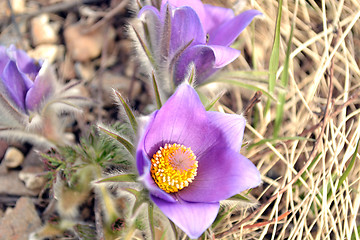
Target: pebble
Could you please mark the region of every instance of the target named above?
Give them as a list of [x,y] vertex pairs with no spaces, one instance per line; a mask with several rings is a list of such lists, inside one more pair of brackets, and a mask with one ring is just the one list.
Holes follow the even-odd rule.
[[[71,54],[72,58],[76,61],[85,62],[95,58],[99,56],[102,50],[103,45],[105,40],[103,28],[100,28],[91,32],[84,34],[84,30],[88,28],[83,26],[85,25],[78,23],[66,27],[64,31],[64,35],[67,49]],[[115,38],[115,31],[113,28],[109,28],[109,29],[106,33],[108,38]]]
[[59,55],[64,52],[64,47],[60,45],[61,46],[54,44],[40,44],[32,50],[28,51],[28,55],[31,57],[35,59],[43,59],[49,61],[50,63],[54,63],[55,60],[59,58]]
[[7,168],[14,168],[18,167],[22,164],[24,160],[24,156],[22,152],[16,148],[12,147],[9,147],[6,151],[4,158],[3,163]]
[[30,234],[36,230],[41,227],[41,220],[38,215],[36,211],[35,206],[31,199],[26,197],[21,197],[17,202],[15,207],[10,214],[5,214],[3,218],[0,219],[0,240],[20,240],[29,239]]
[[32,167],[30,166],[23,169],[23,170],[19,172],[19,179],[23,181],[28,189],[33,190],[41,189],[45,184],[46,183],[46,179],[42,176],[40,175],[43,171],[44,170],[40,167]]
[[6,195],[25,196],[36,196],[39,194],[40,190],[31,190],[27,188],[26,187],[24,183],[19,179],[19,171],[10,171],[8,172],[2,172],[0,175],[0,194]]
[[37,46],[41,44],[54,44],[58,42],[58,36],[57,31],[56,31],[54,26],[52,26],[49,22],[49,15],[47,14],[43,14],[36,17],[32,18],[31,23],[31,31],[32,41],[34,46]]

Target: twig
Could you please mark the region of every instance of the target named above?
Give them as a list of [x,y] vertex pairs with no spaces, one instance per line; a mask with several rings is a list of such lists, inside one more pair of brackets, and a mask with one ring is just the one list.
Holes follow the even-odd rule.
[[278,217],[272,220],[266,221],[261,222],[250,225],[245,226],[242,228],[247,229],[254,228],[264,226],[270,224],[276,223],[276,222],[280,221],[286,217],[292,212],[290,211],[288,211],[284,213]]
[[221,238],[231,234],[235,232],[245,223],[251,220],[258,213],[264,208],[270,204],[282,194],[288,190],[292,184],[296,182],[299,178],[305,171],[313,160],[317,154],[320,143],[325,131],[325,128],[330,118],[330,113],[329,115],[333,91],[333,86],[334,64],[334,58],[332,58],[331,63],[330,69],[329,86],[329,91],[327,99],[326,110],[325,108],[324,116],[320,123],[321,127],[321,131],[316,141],[312,151],[309,157],[303,166],[294,178],[293,178],[281,189],[264,203],[262,204],[254,211],[238,223],[234,225],[229,229],[216,235],[216,238]]
[[102,26],[115,16],[122,10],[127,6],[129,0],[121,0],[123,1],[114,8],[107,13],[106,14],[104,17],[89,28],[83,31],[83,34],[87,34],[99,29]]
[[259,102],[262,95],[262,92],[261,91],[257,91],[251,99],[246,108],[244,112],[246,114],[253,108],[255,104]]
[[[28,13],[22,14],[16,14],[12,16],[17,19],[18,18],[25,19],[34,17],[40,15],[44,13],[53,13],[63,11],[86,4],[89,4],[101,2],[104,0],[75,0],[73,1],[67,1],[47,6],[43,7],[36,11]],[[4,19],[0,20],[3,21]]]
[[[22,40],[22,36],[18,25],[15,19],[15,15],[13,11],[12,4],[11,6],[11,1],[9,0],[7,0],[7,4],[10,11],[10,17],[11,21],[13,24],[16,32],[20,40],[21,38]],[[20,43],[21,44],[23,44],[21,40]]]

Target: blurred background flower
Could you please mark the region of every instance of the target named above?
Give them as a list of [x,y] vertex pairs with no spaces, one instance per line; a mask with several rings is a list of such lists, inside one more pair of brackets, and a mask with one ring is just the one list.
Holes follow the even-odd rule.
[[167,73],[175,86],[179,85],[189,73],[191,64],[195,65],[196,80],[198,84],[202,83],[214,73],[233,61],[240,55],[240,50],[229,47],[244,29],[250,24],[254,17],[262,13],[256,10],[248,10],[236,16],[231,9],[204,4],[200,0],[188,1],[168,0],[170,1],[163,1],[159,10],[153,6],[145,6],[140,9],[138,16],[142,20],[145,29],[144,36],[138,35],[143,48],[148,56],[160,80],[166,79]]
[[10,139],[25,140],[35,144],[46,146],[61,145],[67,141],[63,134],[67,122],[65,118],[60,120],[60,114],[63,112],[72,112],[80,110],[79,106],[88,101],[82,96],[74,83],[63,86],[58,82],[54,69],[47,62],[37,61],[29,57],[25,51],[18,49],[13,45],[8,48],[0,45],[0,109],[2,113],[0,117],[0,137]]

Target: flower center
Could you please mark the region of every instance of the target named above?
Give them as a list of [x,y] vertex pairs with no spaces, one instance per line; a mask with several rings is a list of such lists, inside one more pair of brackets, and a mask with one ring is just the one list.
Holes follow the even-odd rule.
[[191,149],[179,144],[173,143],[175,144],[165,144],[165,146],[160,148],[153,156],[151,160],[151,173],[152,177],[160,189],[164,190],[165,192],[170,193],[177,192],[187,186],[192,182],[197,173],[198,162],[196,161],[196,157]]

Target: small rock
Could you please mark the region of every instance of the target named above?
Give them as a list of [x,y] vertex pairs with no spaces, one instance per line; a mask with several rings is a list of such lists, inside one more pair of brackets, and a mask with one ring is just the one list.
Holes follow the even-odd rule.
[[24,168],[19,174],[19,179],[23,181],[28,189],[33,190],[41,189],[45,184],[46,183],[46,179],[44,177],[40,175],[43,171],[44,170],[40,167],[32,167],[31,166]]
[[43,14],[36,17],[34,17],[31,21],[31,33],[32,37],[33,45],[37,46],[40,44],[46,44],[44,43],[52,44],[57,43],[58,39],[58,35],[56,30],[55,29],[49,22],[49,15],[47,14]]
[[18,167],[22,164],[24,160],[24,156],[23,153],[16,148],[12,147],[9,147],[6,151],[3,162],[7,168],[14,168]]
[[11,6],[14,13],[17,14],[24,13],[25,11],[25,0],[11,0]]
[[26,187],[23,182],[19,179],[18,174],[19,176],[19,171],[12,171],[8,172],[2,173],[0,175],[0,195],[2,194],[6,195],[25,196],[36,196],[39,194],[40,190],[31,190],[27,188]]
[[39,167],[43,167],[44,162],[43,162],[42,158],[38,152],[33,148],[28,152],[26,156],[23,164],[22,165],[23,169],[29,167],[34,166]]
[[21,240],[28,239],[30,234],[36,230],[41,227],[41,221],[37,213],[34,205],[30,198],[22,197],[17,201],[16,206],[13,210],[11,214],[6,214],[0,221],[0,240]]
[[64,51],[63,49],[60,49],[59,45],[53,44],[40,44],[42,45],[38,45],[35,49],[28,51],[28,55],[33,58],[36,59],[42,59],[47,60],[51,63],[52,63],[57,59],[60,54],[60,53]]
[[82,33],[85,31],[83,30],[89,28],[79,23],[68,26],[64,31],[64,35],[67,49],[71,54],[72,58],[76,61],[85,62],[95,58],[99,56],[102,50],[102,47],[105,39],[103,34],[107,34],[107,38],[115,38],[115,31],[112,27],[106,32],[101,28],[85,34]]

